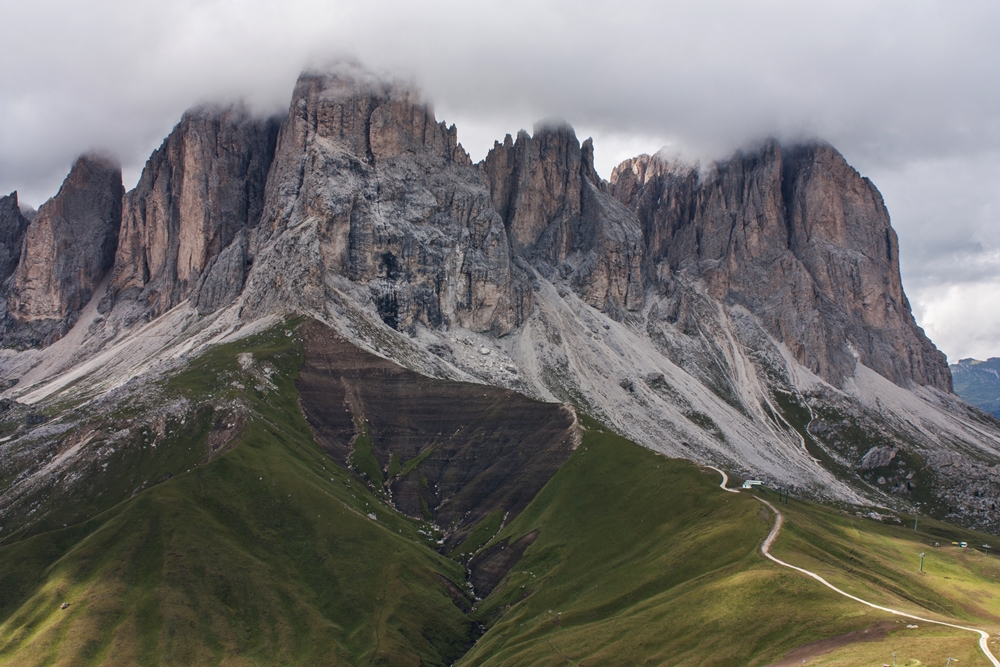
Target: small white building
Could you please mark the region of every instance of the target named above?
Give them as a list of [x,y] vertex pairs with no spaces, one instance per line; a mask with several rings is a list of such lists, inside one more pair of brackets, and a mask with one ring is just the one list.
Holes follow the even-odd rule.
[[751,489],[757,487],[762,487],[764,483],[760,480],[747,480],[743,482],[742,487],[744,489]]

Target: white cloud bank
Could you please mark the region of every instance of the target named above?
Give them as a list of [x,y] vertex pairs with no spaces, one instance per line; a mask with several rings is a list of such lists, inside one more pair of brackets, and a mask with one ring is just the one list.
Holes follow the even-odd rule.
[[1000,356],[1000,348],[997,343],[1000,335],[1000,279],[994,281],[957,283],[922,289],[916,297],[911,297],[912,306],[930,339],[947,341],[949,346],[944,349],[952,364],[963,358],[985,359]]

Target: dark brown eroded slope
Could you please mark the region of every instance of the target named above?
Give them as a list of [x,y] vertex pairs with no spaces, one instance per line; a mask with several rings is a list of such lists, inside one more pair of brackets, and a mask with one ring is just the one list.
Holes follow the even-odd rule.
[[[480,385],[437,380],[423,376],[360,349],[317,322],[302,325],[305,359],[296,384],[305,415],[318,441],[339,464],[360,469],[359,456],[351,457],[355,443],[364,448],[365,434],[370,438],[372,451],[395,505],[410,516],[431,518],[446,531],[446,548],[457,547],[479,521],[500,510],[509,520],[517,516],[566,460],[578,441],[574,414],[564,406],[533,401],[512,391]],[[389,477],[394,454],[401,469]]]

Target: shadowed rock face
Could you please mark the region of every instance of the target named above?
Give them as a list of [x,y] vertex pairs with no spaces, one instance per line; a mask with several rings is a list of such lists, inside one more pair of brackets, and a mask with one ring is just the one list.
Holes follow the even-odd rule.
[[772,142],[755,151],[742,153],[715,165],[700,177],[695,168],[644,156],[623,162],[612,174],[611,189],[617,198],[636,213],[642,224],[646,250],[646,276],[669,292],[672,272],[681,270],[704,280],[714,299],[747,307],[806,366],[837,387],[853,374],[856,359],[900,385],[913,382],[951,392],[951,378],[944,358],[915,323],[900,281],[897,240],[880,194],[868,179],[863,178],[830,146],[822,143],[786,148]]
[[22,241],[29,222],[19,210],[17,193],[13,192],[8,196],[0,197],[0,284],[7,280],[13,273],[20,259]]
[[83,156],[77,160],[56,196],[43,204],[26,230],[21,257],[13,277],[8,296],[8,318],[5,324],[4,344],[24,346],[49,343],[63,335],[71,326],[112,266],[120,226],[123,190],[120,166],[106,158],[95,156]]
[[373,456],[394,504],[409,516],[431,518],[446,531],[446,549],[459,545],[476,523],[499,510],[510,520],[520,512],[568,458],[578,439],[573,412],[560,405],[535,402],[514,392],[481,385],[436,380],[408,371],[389,361],[363,351],[316,322],[302,325],[305,359],[296,382],[303,411],[321,445],[339,464],[364,471],[366,456]]
[[[138,299],[148,305],[150,317],[161,314],[189,296],[202,281],[209,264],[226,249],[241,231],[256,226],[262,213],[264,187],[273,156],[278,122],[253,118],[243,106],[223,108],[207,107],[189,111],[147,162],[137,187],[126,195],[121,233],[110,290],[113,300]],[[218,289],[204,302],[221,305],[217,297],[226,291]],[[228,276],[227,281],[239,274],[242,288],[242,271]]]
[[[483,162],[473,166],[451,127],[441,124],[412,88],[381,80],[355,66],[342,66],[332,74],[301,74],[280,132],[273,121],[254,119],[241,106],[190,111],[148,161],[137,189],[127,194],[106,307],[125,302],[117,323],[153,318],[186,299],[203,315],[240,298],[244,317],[323,308],[345,287],[395,329],[462,327],[499,336],[515,331],[533,311],[532,279],[539,274],[574,291],[583,301],[621,321],[643,310],[649,288],[669,297],[657,306],[656,316],[698,330],[689,290],[678,289],[677,271],[697,279],[711,299],[747,308],[805,365],[837,387],[852,377],[857,359],[902,386],[912,382],[951,391],[945,360],[916,325],[900,283],[897,242],[880,194],[829,146],[821,143],[789,148],[772,142],[704,170],[641,156],[619,165],[608,184],[595,174],[591,141],[580,143],[568,125],[545,125],[495,144]],[[53,294],[90,297],[92,275],[77,286],[48,287],[70,279],[59,265],[49,274],[38,264],[18,268],[20,285],[10,292],[11,313],[18,320],[62,322],[24,338],[30,344],[57,338],[74,307]],[[22,217],[8,213],[10,233],[0,241],[5,249],[15,243]],[[0,255],[0,279],[13,265]],[[48,241],[37,238],[32,253]]]
[[643,305],[642,255],[643,249],[641,229],[635,217],[608,194],[593,165],[593,145],[589,138],[581,147],[572,129],[567,126],[540,126],[533,136],[520,132],[515,143],[508,134],[502,144],[497,142],[480,167],[489,184],[494,206],[503,218],[514,252],[534,261],[539,270],[551,274],[555,271],[571,278],[572,285],[584,300],[593,306],[620,318],[624,310],[637,310]]
[[[381,319],[394,328],[410,331],[417,323],[433,327],[451,324],[502,335],[517,327],[530,309],[530,292],[524,274],[513,265],[503,222],[493,209],[490,194],[456,138],[456,130],[436,121],[430,109],[419,102],[415,93],[405,87],[374,81],[362,72],[350,70],[332,75],[302,74],[296,86],[289,114],[281,130],[274,166],[268,181],[265,221],[274,238],[302,235],[314,228],[317,239],[311,246],[284,257],[285,250],[273,250],[267,266],[254,271],[248,279],[255,287],[250,307],[266,311],[282,303],[308,301],[312,306],[322,302],[324,276],[339,276],[367,286]],[[292,286],[288,275],[305,277]]]

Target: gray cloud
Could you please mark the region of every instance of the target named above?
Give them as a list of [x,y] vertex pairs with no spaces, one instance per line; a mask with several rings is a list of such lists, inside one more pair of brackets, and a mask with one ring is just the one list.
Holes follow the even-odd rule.
[[[992,284],[1000,273],[1000,187],[1000,6],[992,2],[841,1],[826,4],[776,0],[747,3],[734,0],[614,3],[558,0],[450,2],[258,0],[236,3],[220,0],[106,0],[91,3],[39,0],[6,4],[5,23],[14,27],[0,44],[0,129],[0,193],[16,189],[35,206],[55,191],[76,154],[96,147],[119,156],[132,183],[144,162],[186,108],[200,102],[243,97],[263,113],[284,109],[298,70],[349,57],[419,83],[444,119],[458,124],[460,140],[479,159],[494,140],[544,117],[562,117],[595,140],[599,170],[606,177],[619,158],[668,146],[671,151],[708,161],[770,134],[786,140],[816,136],[826,138],[882,189],[901,240],[905,282],[921,318],[935,311],[944,287]],[[945,333],[935,341],[953,357],[961,346]],[[990,334],[995,354],[1000,354],[1000,335]]]

